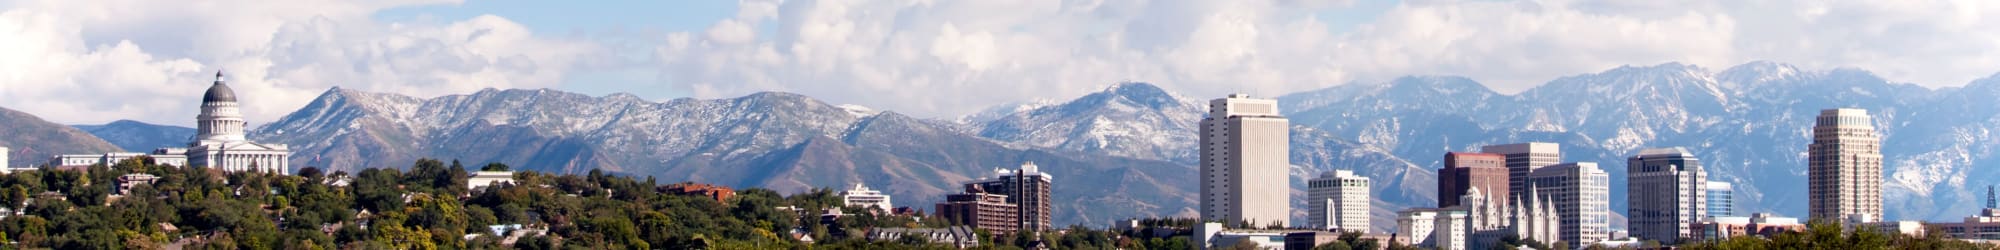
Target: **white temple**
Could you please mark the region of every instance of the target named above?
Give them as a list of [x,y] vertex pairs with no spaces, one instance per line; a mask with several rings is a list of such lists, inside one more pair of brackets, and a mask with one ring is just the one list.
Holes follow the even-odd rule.
[[1461,197],[1461,209],[1465,209],[1471,222],[1467,224],[1472,235],[1470,245],[1481,248],[1497,244],[1506,235],[1516,235],[1523,241],[1532,239],[1547,244],[1553,244],[1560,240],[1559,228],[1559,218],[1554,206],[1547,198],[1540,196],[1530,189],[1528,201],[1515,200],[1510,203],[1489,202],[1489,197],[1474,187],[1466,195]]
[[237,99],[232,90],[225,83],[224,75],[219,70],[214,83],[205,93],[197,120],[198,134],[185,151],[186,158],[189,166],[215,168],[228,172],[249,171],[253,170],[267,173],[288,174],[290,150],[286,144],[262,144],[247,140],[244,132],[246,123],[240,113]]

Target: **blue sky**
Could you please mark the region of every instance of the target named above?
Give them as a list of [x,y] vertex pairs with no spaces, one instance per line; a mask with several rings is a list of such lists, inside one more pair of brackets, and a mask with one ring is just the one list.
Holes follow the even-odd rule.
[[1559,77],[1597,72],[1626,65],[1695,64],[1715,72],[1750,61],[1777,61],[1811,71],[1846,67],[1869,70],[1891,80],[1934,87],[1959,86],[2000,70],[2000,5],[1958,0],[1873,1],[1844,0],[1696,1],[1462,0],[1380,1],[1356,0],[1264,0],[1230,1],[1145,0],[989,1],[882,0],[599,1],[327,0],[273,1],[240,0],[150,1],[0,0],[0,47],[0,95],[0,107],[25,111],[60,123],[89,124],[121,119],[184,125],[191,123],[194,103],[216,70],[228,70],[252,123],[275,119],[304,105],[331,87],[423,97],[469,93],[487,88],[546,88],[597,95],[624,92],[650,99],[735,97],[761,91],[797,92],[836,104],[853,104],[930,118],[952,118],[1002,104],[1070,99],[1121,81],[1147,81],[1192,98],[1237,93],[1272,96],[1345,84],[1374,84],[1405,75],[1465,75],[1501,93],[1516,93]]

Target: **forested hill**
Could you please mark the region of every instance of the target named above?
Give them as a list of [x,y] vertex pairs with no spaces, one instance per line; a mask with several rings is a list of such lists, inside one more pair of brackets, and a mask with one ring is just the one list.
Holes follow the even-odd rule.
[[[20,248],[90,249],[156,249],[173,245],[190,249],[568,249],[855,249],[944,248],[918,239],[865,242],[866,231],[878,227],[945,227],[943,219],[915,216],[874,215],[850,208],[842,208],[847,215],[830,224],[819,223],[819,214],[842,203],[832,190],[816,189],[787,197],[768,189],[748,188],[722,202],[705,196],[680,196],[661,192],[662,183],[593,171],[583,175],[554,175],[528,171],[516,172],[517,184],[465,190],[469,169],[455,161],[419,160],[405,172],[394,169],[368,169],[353,173],[301,169],[296,176],[255,173],[222,173],[205,169],[150,165],[143,158],[89,169],[25,171],[0,176],[0,207],[24,213],[0,218],[0,242],[18,241]],[[997,237],[981,233],[983,243],[991,247],[1008,248],[1040,238],[1062,248],[1186,248],[1186,236],[1170,238],[1128,237],[1139,241],[1113,242],[1111,232],[1072,227],[1070,233]],[[161,177],[149,185],[137,185],[119,196],[118,178],[135,172]],[[487,226],[520,224],[522,229],[495,235]],[[505,165],[492,164],[480,168],[506,169]],[[804,235],[818,241],[801,241]]]

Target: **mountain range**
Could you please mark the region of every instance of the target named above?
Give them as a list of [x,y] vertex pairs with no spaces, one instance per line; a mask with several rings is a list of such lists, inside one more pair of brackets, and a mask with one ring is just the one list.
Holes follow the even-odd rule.
[[[1057,223],[1099,225],[1115,219],[1144,216],[1193,216],[1195,127],[1206,111],[1201,98],[1184,97],[1145,83],[1120,83],[1069,101],[1002,105],[960,118],[926,119],[850,105],[832,105],[798,94],[768,92],[727,99],[678,99],[655,103],[625,93],[597,97],[551,90],[485,90],[469,94],[426,98],[334,88],[291,114],[251,131],[255,140],[293,145],[295,165],[352,171],[366,167],[401,167],[420,157],[504,163],[535,171],[576,172],[594,169],[680,181],[766,187],[788,192],[865,183],[897,196],[902,205],[923,208],[963,183],[1031,160],[1056,176]],[[1869,108],[1883,137],[1889,219],[1948,220],[1972,213],[1978,206],[1974,189],[2000,176],[1993,153],[2000,142],[1991,129],[2000,124],[2000,78],[1984,78],[1961,87],[1931,88],[1888,81],[1858,68],[1811,71],[1780,63],[1754,62],[1717,71],[1679,63],[1626,67],[1560,78],[1516,94],[1501,94],[1472,79],[1448,76],[1410,76],[1377,83],[1351,83],[1275,97],[1292,123],[1292,186],[1303,190],[1303,180],[1329,170],[1351,170],[1374,179],[1376,230],[1387,231],[1392,210],[1435,205],[1435,170],[1446,151],[1474,151],[1483,145],[1538,141],[1562,143],[1566,161],[1595,161],[1616,180],[1625,178],[1623,158],[1643,148],[1685,146],[1701,158],[1714,180],[1735,182],[1739,214],[1770,212],[1805,215],[1803,192],[1785,192],[1805,187],[1804,152],[1813,118],[1821,108]],[[168,138],[106,132],[100,137]],[[1622,181],[1613,181],[1613,197],[1625,197]],[[1626,204],[1613,202],[1613,213],[1622,213]],[[105,150],[81,146],[76,151]]]
[[127,151],[136,152],[149,152],[155,149],[169,147],[185,147],[197,133],[196,129],[183,127],[153,124],[130,120],[119,120],[101,125],[75,125],[72,126],[113,144]]

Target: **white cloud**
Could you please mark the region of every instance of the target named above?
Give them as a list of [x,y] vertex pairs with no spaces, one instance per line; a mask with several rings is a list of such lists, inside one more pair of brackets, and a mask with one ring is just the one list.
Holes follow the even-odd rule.
[[[1136,0],[996,1],[872,0],[868,1],[742,0],[733,17],[704,29],[660,35],[643,31],[597,41],[547,36],[498,15],[433,22],[382,22],[371,16],[387,8],[456,3],[450,0],[374,1],[219,1],[167,2],[124,0],[81,4],[64,1],[1,2],[0,54],[0,106],[25,110],[64,123],[92,123],[124,118],[179,124],[189,124],[194,100],[214,69],[229,69],[236,89],[247,93],[253,122],[268,122],[331,86],[426,96],[467,92],[483,87],[512,88],[555,87],[567,73],[596,65],[650,64],[675,91],[705,98],[732,97],[758,91],[792,91],[825,99],[932,117],[964,115],[990,105],[1028,100],[1070,98],[1122,80],[1149,81],[1192,96],[1216,96],[1233,92],[1270,96],[1357,81],[1378,81],[1409,74],[1465,75],[1506,92],[1521,90],[1560,76],[1593,72],[1627,64],[1646,65],[1675,61],[1719,68],[1754,60],[1774,60],[1813,68],[1856,67],[1875,71],[1891,79],[1935,86],[1955,86],[2000,70],[2000,5],[1968,0],[1870,1],[1643,1],[1637,0],[1403,1],[1365,17],[1325,16],[1331,9],[1368,8],[1379,4],[1310,0],[1222,1]],[[649,57],[634,61],[631,47],[650,47]]]
[[185,126],[192,123],[200,93],[209,85],[214,70],[227,70],[231,86],[244,99],[246,114],[253,124],[268,122],[292,111],[331,86],[417,95],[464,93],[486,87],[511,88],[554,87],[564,72],[599,52],[594,43],[537,37],[525,27],[500,17],[484,16],[444,23],[385,23],[372,20],[370,15],[383,9],[416,5],[449,4],[455,1],[207,1],[186,2],[124,1],[81,3],[65,1],[26,1],[10,3],[0,18],[0,45],[0,80],[0,107],[23,110],[62,123],[99,123],[123,118]]
[[1242,92],[1268,96],[1358,81],[1378,81],[1408,74],[1466,75],[1504,92],[1519,91],[1561,76],[1593,72],[1624,65],[1647,65],[1675,61],[1720,68],[1755,60],[1776,60],[1813,68],[1856,67],[1874,70],[1888,78],[1935,86],[1954,86],[2000,70],[2000,36],[1999,4],[1982,1],[1635,1],[1405,1],[1347,32],[1337,33],[1316,14],[1328,8],[1347,8],[1360,5],[1337,1],[1166,1],[1132,0],[1025,1],[786,1],[772,8],[769,2],[748,3],[738,18],[716,26],[771,22],[774,34],[745,43],[731,36],[682,34],[657,51],[670,81],[700,97],[715,98],[769,90],[800,92],[839,103],[854,103],[929,116],[968,114],[987,105],[1042,98],[1069,98],[1120,80],[1150,81],[1200,97]]

